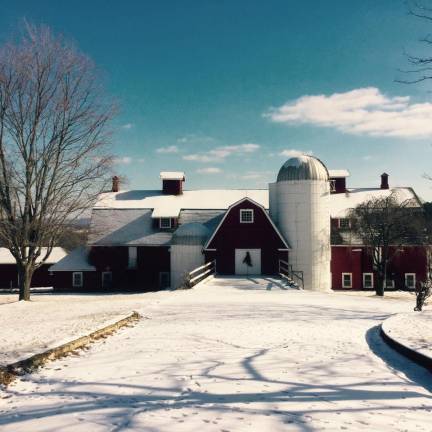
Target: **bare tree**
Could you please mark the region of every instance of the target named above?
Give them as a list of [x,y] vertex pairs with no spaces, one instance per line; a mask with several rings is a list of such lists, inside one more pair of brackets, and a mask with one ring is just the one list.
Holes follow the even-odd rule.
[[[432,55],[420,55],[407,54],[408,63],[411,65],[411,69],[405,69],[400,71],[407,77],[403,79],[397,79],[396,82],[407,84],[413,84],[432,79]],[[432,24],[432,0],[408,0],[407,3],[409,15]],[[420,38],[420,42],[427,47],[432,47],[432,34],[428,34]]]
[[105,187],[111,158],[107,154],[107,145],[109,141],[108,124],[114,113],[114,105],[106,96],[101,86],[93,62],[62,37],[54,35],[47,27],[39,27],[26,24],[24,34],[17,40],[12,40],[0,47],[0,242],[8,248],[16,260],[19,277],[19,300],[29,300],[31,279],[34,272],[48,257],[62,233],[64,226],[70,224],[92,205],[98,193]]
[[373,265],[377,275],[376,294],[383,296],[387,282],[389,265],[397,252],[404,244],[423,243],[425,234],[423,213],[410,199],[401,203],[396,194],[393,193],[385,197],[373,198],[352,209],[349,216],[352,222],[351,228],[356,235],[361,238],[363,242],[369,249],[373,261]]
[[424,282],[418,282],[417,281],[415,290],[416,302],[416,306],[414,307],[414,311],[419,311],[420,313],[423,309],[423,308],[427,303],[428,297],[429,299],[432,295],[432,281],[429,276],[427,280]]

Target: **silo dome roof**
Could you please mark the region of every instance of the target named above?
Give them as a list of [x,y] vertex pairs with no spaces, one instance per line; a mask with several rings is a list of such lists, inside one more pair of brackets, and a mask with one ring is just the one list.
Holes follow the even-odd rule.
[[308,155],[300,155],[287,160],[281,168],[278,174],[277,179],[278,182],[283,181],[312,180],[316,180],[329,181],[329,175],[326,167],[318,158]]
[[171,244],[184,245],[204,245],[210,234],[209,230],[202,224],[197,222],[193,222],[182,225],[173,233],[172,240]]

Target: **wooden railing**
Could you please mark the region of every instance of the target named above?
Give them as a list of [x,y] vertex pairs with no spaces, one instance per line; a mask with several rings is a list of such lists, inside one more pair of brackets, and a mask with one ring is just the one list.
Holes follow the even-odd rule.
[[281,259],[279,261],[279,275],[283,278],[288,280],[288,282],[293,283],[297,286],[302,289],[304,289],[304,276],[303,271],[299,271],[293,270],[293,266],[286,261],[285,261]]
[[191,288],[198,283],[202,281],[210,276],[215,273],[216,269],[216,264],[215,259],[193,270],[187,274],[185,283],[188,288]]

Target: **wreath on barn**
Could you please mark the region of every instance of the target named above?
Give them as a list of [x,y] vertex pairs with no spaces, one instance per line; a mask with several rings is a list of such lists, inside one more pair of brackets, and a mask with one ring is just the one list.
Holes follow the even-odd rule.
[[253,267],[251,256],[249,251],[247,251],[245,256],[243,260],[243,263],[247,265],[249,267]]

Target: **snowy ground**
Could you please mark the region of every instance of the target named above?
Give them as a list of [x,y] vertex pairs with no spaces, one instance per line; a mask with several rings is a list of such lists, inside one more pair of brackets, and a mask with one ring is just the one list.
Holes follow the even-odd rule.
[[398,314],[387,319],[383,325],[385,332],[393,339],[403,345],[432,359],[432,310],[427,311]]
[[393,351],[380,340],[378,325],[391,313],[411,311],[412,302],[339,294],[324,294],[280,289],[271,279],[243,281],[215,279],[192,290],[152,294],[154,301],[140,302],[136,309],[145,317],[135,327],[123,329],[80,355],[58,360],[11,386],[0,400],[0,428],[2,432],[37,431],[188,431],[333,431],[337,430],[398,431],[430,431],[432,412],[432,375]]
[[82,336],[120,319],[137,309],[144,307],[150,302],[161,297],[160,293],[148,293],[150,294],[92,295],[71,295],[63,294],[55,295],[51,294],[47,295],[35,294],[31,296],[32,302],[17,302],[17,295],[0,295],[0,355],[0,365],[5,365],[28,357],[32,355]]

